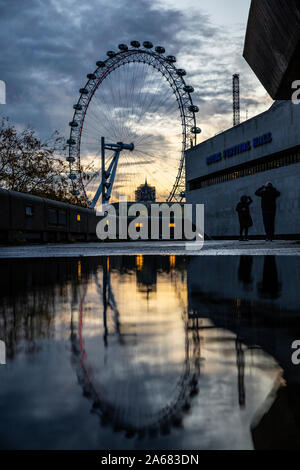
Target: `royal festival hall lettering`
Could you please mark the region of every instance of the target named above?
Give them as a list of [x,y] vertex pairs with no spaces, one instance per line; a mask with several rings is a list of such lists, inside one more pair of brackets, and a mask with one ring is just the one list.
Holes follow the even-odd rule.
[[248,141],[235,146],[218,153],[212,155],[206,159],[207,166],[218,162],[224,159],[225,160],[234,156],[241,154],[245,152],[251,151],[252,147],[256,148],[269,143],[272,142],[272,133],[268,133],[258,137],[254,138],[251,145],[251,141]]

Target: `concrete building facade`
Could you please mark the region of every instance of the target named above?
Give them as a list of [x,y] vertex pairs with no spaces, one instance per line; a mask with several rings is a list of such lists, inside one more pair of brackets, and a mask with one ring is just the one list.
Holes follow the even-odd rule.
[[261,199],[255,196],[255,191],[269,180],[282,193],[277,202],[276,234],[283,237],[288,236],[294,237],[300,234],[300,127],[300,105],[294,104],[290,101],[277,101],[269,110],[190,149],[186,154],[186,198],[188,203],[205,204],[205,233],[212,238],[237,237],[239,233],[239,221],[235,209],[242,195],[251,196],[254,202],[251,207],[251,212],[254,224],[248,235],[258,237],[265,235],[261,211]]
[[243,56],[270,95],[274,100],[283,99],[290,100],[293,92],[293,82],[300,79],[300,64],[299,60],[300,48],[300,4],[299,0],[252,0],[251,5],[248,22]]

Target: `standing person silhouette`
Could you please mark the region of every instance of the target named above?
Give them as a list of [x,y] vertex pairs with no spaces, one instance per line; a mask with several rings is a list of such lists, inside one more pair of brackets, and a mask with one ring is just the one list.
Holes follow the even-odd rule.
[[[250,206],[253,202],[252,198],[248,196],[242,196],[241,199],[236,208],[237,213],[238,212],[240,227],[240,241],[248,241],[248,232],[249,228],[253,226],[253,223],[250,212]],[[243,235],[244,233],[245,231],[245,236]]]
[[262,199],[261,204],[264,224],[266,235],[266,241],[273,241],[275,234],[275,228],[276,206],[276,199],[281,195],[279,191],[275,188],[271,182],[267,182],[266,185],[258,189],[255,194]]

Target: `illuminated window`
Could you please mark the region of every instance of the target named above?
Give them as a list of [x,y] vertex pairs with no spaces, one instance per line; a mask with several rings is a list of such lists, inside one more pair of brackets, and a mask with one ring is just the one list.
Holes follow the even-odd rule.
[[81,218],[80,214],[77,214],[76,219],[79,223],[80,222]]

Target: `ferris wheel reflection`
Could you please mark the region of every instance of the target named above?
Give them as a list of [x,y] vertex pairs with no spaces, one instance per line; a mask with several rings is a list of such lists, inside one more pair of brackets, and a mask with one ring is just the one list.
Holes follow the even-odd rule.
[[[184,417],[190,410],[194,398],[198,393],[198,386],[201,369],[201,354],[199,330],[194,320],[188,317],[186,297],[177,286],[182,282],[180,270],[175,269],[176,259],[172,256],[160,266],[154,258],[138,255],[135,259],[135,266],[128,266],[128,272],[124,275],[135,278],[135,289],[145,300],[145,312],[139,314],[140,318],[136,317],[137,331],[127,325],[124,312],[113,292],[116,281],[115,270],[109,257],[103,258],[102,269],[93,270],[93,283],[99,302],[97,311],[92,314],[102,320],[99,329],[103,334],[90,338],[86,311],[90,310],[89,291],[92,281],[83,283],[79,307],[78,318],[73,312],[71,324],[71,337],[72,363],[84,395],[90,400],[92,412],[99,416],[101,425],[111,426],[115,432],[120,431],[128,438],[137,437],[141,438],[169,434],[174,427],[183,426]],[[167,338],[167,332],[155,332],[149,321],[149,312],[146,305],[152,306],[153,299],[157,294],[157,275],[167,278],[174,291],[180,317],[181,331],[181,349],[178,360],[177,347],[169,353],[167,349],[173,340]],[[172,359],[171,364],[166,357],[169,354]],[[166,323],[167,319],[162,319],[162,327]]]

